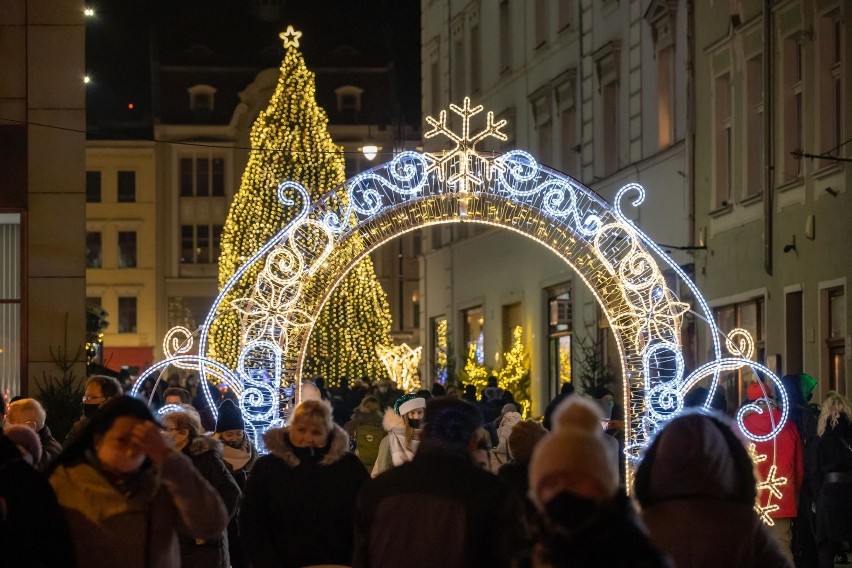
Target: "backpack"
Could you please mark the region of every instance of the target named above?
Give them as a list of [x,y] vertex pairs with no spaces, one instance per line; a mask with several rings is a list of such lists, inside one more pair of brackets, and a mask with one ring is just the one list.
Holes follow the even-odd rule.
[[381,425],[360,424],[357,428],[355,434],[356,454],[364,465],[370,465],[374,464],[378,456],[379,448],[381,441],[387,433]]

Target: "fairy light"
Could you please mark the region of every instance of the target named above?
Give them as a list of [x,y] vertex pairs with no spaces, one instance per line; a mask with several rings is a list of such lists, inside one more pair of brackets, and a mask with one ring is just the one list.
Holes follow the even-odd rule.
[[[241,409],[259,416],[252,424],[261,433],[299,397],[294,386],[326,360],[343,359],[324,341],[350,332],[339,325],[339,317],[367,319],[369,312],[358,312],[351,304],[371,294],[366,284],[374,275],[365,261],[373,250],[411,230],[447,222],[475,222],[511,230],[536,241],[567,263],[587,286],[600,305],[614,333],[624,379],[624,403],[628,413],[625,460],[630,467],[654,432],[683,409],[683,396],[700,381],[710,378],[713,392],[721,372],[749,366],[779,384],[780,380],[769,369],[753,360],[753,340],[743,329],[730,333],[724,344],[730,354],[725,356],[709,306],[681,268],[622,212],[622,201],[633,194],[632,207],[644,202],[645,189],[634,183],[622,187],[611,206],[575,179],[539,165],[529,153],[515,150],[497,156],[477,152],[475,145],[486,138],[504,139],[503,125],[487,113],[485,129],[473,130],[471,120],[484,110],[466,101],[449,109],[463,118],[461,135],[449,130],[445,112],[426,122],[432,126],[426,137],[445,136],[453,146],[449,151],[429,154],[408,151],[341,184],[343,162],[324,132],[328,121],[309,95],[292,99],[293,92],[314,87],[297,49],[288,44],[281,79],[268,109],[259,118],[252,131],[252,147],[284,148],[285,152],[253,152],[226,226],[220,270],[221,292],[200,331],[197,364],[201,375],[215,371],[218,378],[241,381]],[[661,267],[674,272],[694,295],[698,310],[710,328],[713,357],[685,378],[680,332],[684,314],[690,309],[668,286]],[[304,121],[303,132],[322,125],[320,136],[310,142],[329,152],[315,154],[289,151],[310,149],[306,141],[294,133],[275,130],[286,114],[294,122]],[[490,371],[481,363],[475,342],[469,346],[465,371],[468,382],[483,386]],[[523,353],[512,348],[504,358],[504,386],[522,376]],[[353,349],[368,354],[392,342],[383,340],[387,321],[383,312],[378,325],[382,330],[369,349],[357,348],[368,343],[364,335],[352,338]],[[787,418],[788,401],[780,389],[781,416],[767,436],[743,431],[755,443],[774,437]],[[251,368],[227,373],[210,364],[211,360],[231,370],[252,344]],[[260,190],[281,179],[297,179],[280,185],[274,200]],[[247,396],[247,377],[262,384],[263,393]],[[749,404],[736,416],[740,425],[745,414],[763,410]],[[446,368],[446,348],[438,350],[437,369]],[[323,315],[325,310],[342,309],[332,320]],[[280,393],[275,407],[272,391]]]
[[513,342],[509,350],[502,355],[503,366],[497,373],[498,387],[512,393],[515,401],[519,407],[523,416],[528,416],[531,409],[530,382],[530,366],[529,353],[523,341],[523,330],[521,326],[515,326],[512,331]]
[[421,389],[417,371],[422,353],[422,346],[413,349],[405,343],[399,345],[393,346],[376,345],[376,353],[384,365],[390,378],[406,393],[413,393]]

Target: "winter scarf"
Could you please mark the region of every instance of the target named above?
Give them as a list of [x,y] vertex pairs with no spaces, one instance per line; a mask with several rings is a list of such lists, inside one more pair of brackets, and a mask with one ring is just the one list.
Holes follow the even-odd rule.
[[393,466],[397,467],[403,464],[411,461],[417,448],[418,440],[413,439],[408,443],[406,443],[405,436],[405,423],[403,418],[390,408],[386,410],[383,420],[383,427],[388,433],[388,442]]

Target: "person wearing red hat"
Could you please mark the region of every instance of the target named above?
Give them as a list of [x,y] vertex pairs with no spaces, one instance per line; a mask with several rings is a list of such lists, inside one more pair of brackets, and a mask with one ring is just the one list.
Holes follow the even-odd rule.
[[[797,499],[804,477],[803,451],[797,427],[793,422],[788,420],[775,438],[762,441],[751,442],[754,446],[753,457],[761,479],[758,485],[757,507],[770,519],[769,527],[785,556],[793,563],[792,542],[792,523],[797,515]],[[758,436],[767,436],[780,422],[783,416],[768,385],[759,380],[750,384],[747,389],[747,395],[750,403],[757,404],[763,412],[751,412],[743,417],[743,425],[748,432]]]

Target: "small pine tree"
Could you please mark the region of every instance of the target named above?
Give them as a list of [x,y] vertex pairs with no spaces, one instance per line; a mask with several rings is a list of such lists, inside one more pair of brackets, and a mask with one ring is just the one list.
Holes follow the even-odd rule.
[[530,367],[529,354],[522,340],[522,326],[516,326],[513,330],[513,342],[509,351],[503,354],[503,366],[497,374],[499,388],[511,392],[523,416],[528,416],[531,406],[530,383]]
[[609,388],[614,382],[616,378],[604,356],[602,346],[602,330],[595,330],[595,334],[589,334],[579,339],[574,344],[579,347],[581,355],[579,359],[580,385],[584,393],[589,393],[599,387]]

